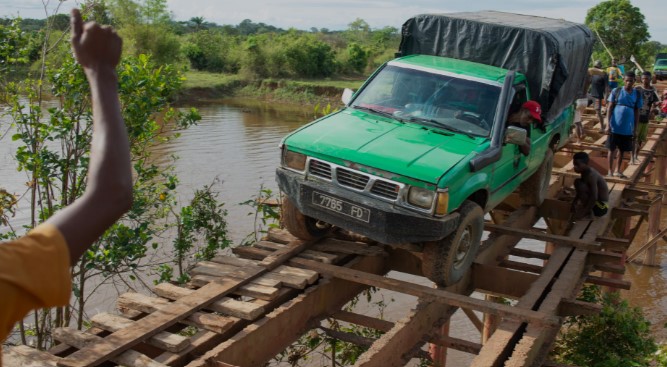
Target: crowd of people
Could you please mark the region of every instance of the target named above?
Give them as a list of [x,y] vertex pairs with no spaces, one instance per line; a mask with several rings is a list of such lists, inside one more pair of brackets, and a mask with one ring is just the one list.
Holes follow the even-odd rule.
[[[649,121],[657,116],[667,118],[667,88],[660,95],[653,85],[653,79],[650,71],[642,71],[640,77],[641,85],[635,86],[637,77],[635,71],[624,72],[618,65],[616,60],[612,59],[611,66],[604,69],[600,60],[596,60],[588,71],[588,77],[585,87],[586,98],[578,99],[575,123],[575,133],[580,142],[585,135],[580,117],[587,106],[593,105],[600,128],[599,132],[608,135],[606,146],[608,150],[607,159],[607,177],[627,178],[622,172],[622,164],[626,151],[630,154],[630,164],[637,164],[638,151],[647,141]],[[576,197],[572,203],[572,210],[575,219],[587,218],[592,215],[599,216],[606,214],[606,199],[608,190],[603,176],[588,164],[589,156],[582,152],[574,155],[574,167],[576,172],[582,175],[575,182]]]

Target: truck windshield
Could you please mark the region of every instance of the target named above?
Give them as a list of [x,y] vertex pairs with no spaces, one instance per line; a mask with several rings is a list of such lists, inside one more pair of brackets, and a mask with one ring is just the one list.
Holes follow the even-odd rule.
[[658,60],[655,65],[658,66],[667,66],[667,60],[665,59],[660,59],[662,60]]
[[378,73],[353,101],[351,107],[365,110],[380,114],[391,114],[398,120],[413,122],[478,136],[488,136],[491,130],[500,93],[500,87],[462,78],[392,65],[388,65]]

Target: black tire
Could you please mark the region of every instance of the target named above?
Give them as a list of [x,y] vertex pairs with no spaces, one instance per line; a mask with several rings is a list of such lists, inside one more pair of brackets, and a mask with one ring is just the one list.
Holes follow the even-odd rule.
[[539,169],[527,180],[520,185],[521,203],[525,205],[537,206],[541,205],[545,198],[547,193],[553,165],[554,158],[552,149],[547,149],[545,157]]
[[449,286],[459,281],[471,265],[479,249],[484,223],[484,213],[481,207],[474,202],[466,200],[459,208],[460,220],[457,229],[450,235],[438,241],[424,243],[422,262],[422,273],[439,286]]
[[331,231],[331,225],[322,225],[314,218],[306,216],[300,212],[296,206],[287,197],[283,197],[281,212],[283,224],[288,231],[295,237],[305,240],[315,240],[323,237]]

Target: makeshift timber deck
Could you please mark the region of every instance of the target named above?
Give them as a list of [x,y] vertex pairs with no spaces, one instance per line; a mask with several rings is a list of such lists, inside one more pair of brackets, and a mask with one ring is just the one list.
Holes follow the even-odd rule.
[[[570,222],[568,193],[576,176],[572,170],[571,155],[577,151],[587,151],[592,157],[591,165],[606,173],[604,136],[592,128],[591,114],[584,119],[587,132],[595,141],[587,143],[570,143],[557,153],[547,201],[539,207],[519,206],[518,193],[513,195],[491,212],[485,228],[489,233],[471,269],[460,283],[445,289],[437,289],[383,276],[390,270],[421,275],[419,246],[403,244],[384,245],[363,243],[339,238],[329,238],[314,242],[300,241],[283,231],[270,232],[268,238],[252,247],[234,248],[235,256],[221,256],[199,263],[190,272],[193,280],[186,286],[159,284],[151,296],[134,293],[122,294],[117,301],[118,315],[103,313],[91,318],[92,327],[84,332],[67,327],[56,329],[53,336],[60,344],[47,352],[22,346],[5,349],[4,366],[76,366],[117,365],[140,367],[177,366],[262,366],[311,329],[319,328],[335,338],[369,347],[355,366],[403,366],[411,359],[425,357],[424,343],[435,344],[434,362],[443,367],[447,348],[474,354],[472,366],[528,366],[553,365],[545,358],[566,316],[595,313],[600,307],[574,299],[584,283],[627,289],[631,285],[623,279],[625,253],[644,220],[650,220],[650,239],[630,259],[648,250],[648,262],[657,242],[667,237],[658,227],[665,182],[665,142],[667,135],[665,124],[650,124],[650,139],[642,149],[639,165],[627,165],[624,173],[629,179],[609,178],[611,213],[593,221]],[[418,306],[395,323],[341,310],[346,303],[369,286],[419,297]],[[459,308],[463,309],[482,336],[483,344],[454,338],[446,333],[449,318]],[[329,329],[324,319],[333,319],[376,329],[385,333],[377,340]],[[531,251],[514,247],[523,237],[547,242],[546,252]],[[497,295],[515,300],[511,306],[492,301]],[[486,294],[486,300],[469,297],[474,290]],[[547,224],[547,230],[534,227],[540,218]],[[483,321],[471,310],[485,313]],[[178,333],[188,326],[190,333]],[[532,259],[543,260],[538,266]]]

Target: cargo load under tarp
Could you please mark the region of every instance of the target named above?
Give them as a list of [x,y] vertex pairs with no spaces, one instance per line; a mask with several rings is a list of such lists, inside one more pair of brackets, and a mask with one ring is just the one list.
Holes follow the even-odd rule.
[[426,14],[416,16],[406,21],[402,28],[402,39],[399,49],[399,55],[422,54],[441,56],[471,61],[517,71],[526,75],[532,98],[541,104],[547,121],[551,121],[573,102],[581,92],[587,76],[587,69],[594,41],[592,33],[586,26],[562,20],[491,11],[445,14]]

